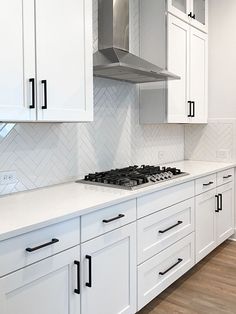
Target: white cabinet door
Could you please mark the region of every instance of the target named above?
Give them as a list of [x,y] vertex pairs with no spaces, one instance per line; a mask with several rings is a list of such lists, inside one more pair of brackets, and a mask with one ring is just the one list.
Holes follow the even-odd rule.
[[216,223],[217,221],[216,227],[217,225],[217,243],[218,245],[225,241],[228,238],[234,233],[234,185],[233,183],[229,183],[217,188],[217,193],[219,200],[219,211],[217,214]]
[[168,3],[168,12],[169,12],[183,20],[187,22],[189,22],[190,19],[188,15],[190,13],[191,5],[191,0],[168,0],[167,5]]
[[191,113],[193,117],[189,117],[189,122],[194,123],[207,123],[208,103],[208,36],[204,33],[198,30],[191,26],[190,37],[190,95],[189,97],[192,102]]
[[81,311],[85,314],[132,314],[136,313],[136,224],[134,223],[121,228],[103,235],[95,239],[82,244],[81,252],[82,272],[81,274],[82,278],[81,303],[82,301]]
[[93,114],[93,98],[92,47],[92,0],[59,0],[40,0],[36,0],[36,40],[38,95],[38,121],[91,121]]
[[215,216],[217,208],[216,203],[216,189],[206,192],[196,197],[196,233],[195,231],[196,237],[196,262],[198,262],[212,251],[216,246],[216,239]]
[[208,0],[191,0],[190,9],[194,18],[191,18],[191,25],[207,33],[208,31]]
[[171,81],[168,82],[168,122],[173,123],[184,123],[188,121],[188,110],[189,90],[188,86],[189,78],[189,34],[190,28],[188,24],[169,14],[168,17],[168,70],[180,76],[181,80]]
[[35,79],[35,61],[34,38],[34,1],[26,0],[25,1],[19,0],[4,1],[0,0],[1,9],[0,12],[0,38],[1,42],[0,57],[0,121],[19,121],[36,120],[36,108],[29,109],[33,105],[32,94],[33,82],[30,82],[30,79]]
[[74,248],[66,251],[37,263],[31,265],[0,279],[0,313],[3,314],[53,314],[80,314],[80,295],[75,293],[73,289],[77,289],[77,280],[78,272],[77,265],[74,264],[74,260],[78,260],[80,254],[79,247]]

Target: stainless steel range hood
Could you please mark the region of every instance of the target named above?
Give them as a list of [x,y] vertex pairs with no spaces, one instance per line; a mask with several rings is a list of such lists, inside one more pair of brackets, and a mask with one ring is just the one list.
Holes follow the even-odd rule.
[[93,59],[94,67],[93,65],[94,76],[129,82],[132,83],[144,83],[180,79],[180,77],[165,70],[145,60],[134,55],[129,52],[129,0],[98,0],[98,50],[94,55]]

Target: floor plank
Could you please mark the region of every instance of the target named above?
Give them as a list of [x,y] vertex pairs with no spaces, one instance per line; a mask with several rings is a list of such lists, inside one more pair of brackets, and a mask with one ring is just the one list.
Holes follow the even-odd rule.
[[138,314],[236,314],[236,242],[226,241],[185,275],[177,281],[143,309]]

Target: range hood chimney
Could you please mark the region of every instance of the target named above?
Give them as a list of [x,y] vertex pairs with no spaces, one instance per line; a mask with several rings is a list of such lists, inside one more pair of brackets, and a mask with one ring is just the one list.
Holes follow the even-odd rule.
[[129,0],[98,0],[98,50],[93,57],[93,68],[94,76],[129,82],[135,84],[180,79],[180,77],[165,70],[145,60],[134,55],[129,52]]

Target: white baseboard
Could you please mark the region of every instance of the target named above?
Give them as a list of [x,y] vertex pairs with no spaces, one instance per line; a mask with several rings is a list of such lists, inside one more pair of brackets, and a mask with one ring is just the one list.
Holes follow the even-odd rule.
[[234,241],[236,242],[236,230],[235,228],[235,232],[229,239],[229,240]]

